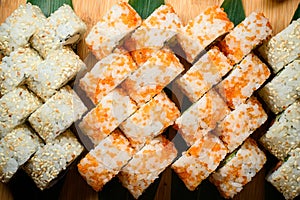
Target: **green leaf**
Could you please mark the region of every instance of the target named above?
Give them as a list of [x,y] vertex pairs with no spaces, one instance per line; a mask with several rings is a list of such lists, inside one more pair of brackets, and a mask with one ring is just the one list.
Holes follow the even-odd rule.
[[129,4],[136,10],[143,19],[146,19],[155,9],[164,4],[164,0],[129,0]]
[[227,14],[229,19],[233,22],[235,26],[237,25],[244,20],[246,16],[245,13],[243,5],[242,0],[224,0],[224,1],[221,6]]
[[295,12],[291,21],[291,22],[295,20],[299,19],[300,15],[300,3],[299,3],[297,8]]
[[53,13],[55,11],[64,4],[66,4],[70,5],[73,9],[72,0],[28,0],[27,2],[32,4],[35,5],[39,6],[47,18],[51,13]]

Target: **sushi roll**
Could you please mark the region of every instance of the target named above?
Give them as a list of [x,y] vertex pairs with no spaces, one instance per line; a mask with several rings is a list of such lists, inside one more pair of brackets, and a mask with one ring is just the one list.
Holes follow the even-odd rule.
[[78,141],[74,134],[69,130],[67,130],[50,143],[46,144],[40,148],[38,150],[34,155],[23,167],[24,171],[30,176],[40,190],[43,190],[52,186],[52,185],[59,176],[61,172],[67,168],[82,152],[84,148]]
[[173,162],[177,155],[177,151],[173,143],[169,141],[163,136],[158,136],[145,145],[140,151],[138,151],[128,163],[128,164],[124,166],[118,175],[118,177],[124,187],[128,189],[135,199],[142,195],[145,190],[157,179],[160,173]]
[[84,62],[80,59],[78,55],[75,54],[71,48],[66,47],[55,51],[53,51],[49,54],[47,58],[37,65],[37,70],[32,72],[32,74],[29,78],[27,82],[28,87],[44,101],[48,99],[57,92],[57,90],[65,85],[72,79],[73,79],[80,70],[85,68]]
[[61,48],[65,45],[75,44],[82,38],[87,28],[85,24],[75,13],[72,8],[68,5],[64,4],[64,5],[60,7],[53,13],[48,17],[44,25],[39,28],[30,40],[31,46],[38,51],[40,55],[45,59],[49,53],[54,50]]
[[19,125],[23,123],[31,113],[32,113],[42,105],[42,103],[37,96],[36,96],[31,92],[27,89],[23,87],[19,87],[14,90],[8,93],[1,97],[0,102],[0,138],[4,137],[4,136],[14,128]]
[[266,121],[268,117],[259,101],[255,97],[251,97],[246,103],[240,105],[234,110],[230,113],[218,124],[216,128],[213,132],[222,140],[230,152],[234,151],[238,146],[242,144],[244,140],[258,128]]
[[174,121],[180,116],[180,112],[176,106],[167,96],[164,92],[161,92],[148,102],[144,104],[132,115],[120,125],[120,129],[124,132],[125,135],[129,140],[132,146],[137,150],[144,146],[144,144],[160,134],[165,130],[168,126],[173,125]]
[[300,133],[299,135],[300,129],[300,100],[298,100],[291,105],[281,114],[277,116],[273,125],[269,129],[266,134],[261,137],[260,141],[266,149],[267,149],[280,160],[284,160],[288,155],[290,151],[300,145]]
[[44,104],[39,108],[30,116],[28,120],[34,129],[40,136],[44,141],[49,142],[62,133],[68,128],[70,127],[72,123],[81,118],[81,117],[87,110],[87,109],[75,92],[68,85],[62,88]]
[[179,87],[183,92],[189,99],[193,103],[200,99],[205,93],[215,85],[221,81],[223,76],[225,76],[233,67],[227,57],[220,51],[218,47],[213,47],[194,64],[187,72],[176,81]]
[[114,49],[119,45],[122,40],[139,26],[141,25],[142,21],[141,17],[138,14],[127,2],[120,2],[111,7],[111,8],[93,28],[87,36],[85,40],[87,45],[89,49],[95,56],[99,60],[113,52]]
[[0,158],[1,156],[0,165],[0,178],[1,182],[8,182],[11,178],[16,172],[19,168],[21,166],[37,151],[40,146],[40,141],[36,135],[25,125],[20,125],[7,134],[5,137],[0,140]]
[[218,122],[222,120],[230,111],[228,107],[221,97],[212,89],[207,93],[199,100],[186,110],[175,122],[175,128],[179,130],[179,132],[183,138],[186,142],[189,147],[196,142],[198,138],[200,138],[207,133],[215,128]]
[[10,55],[5,57],[2,59],[2,63],[0,65],[0,94],[3,95],[16,88],[16,87],[21,85],[25,83],[26,79],[32,74],[32,71],[36,71],[37,70],[37,66],[42,60],[38,53],[33,50],[34,49],[28,48],[19,47],[17,50],[13,51]]
[[221,49],[227,57],[231,60],[234,65],[238,63],[258,45],[271,36],[272,32],[272,28],[268,19],[261,13],[252,12],[250,15],[234,28],[229,34],[225,36],[224,40],[221,41],[220,45]]
[[283,111],[291,104],[300,97],[300,60],[295,60],[284,68],[283,70],[276,75],[274,79],[267,83],[259,92],[259,94],[266,103],[269,108],[276,114],[277,114]]
[[230,108],[234,109],[234,108],[243,103],[252,95],[254,91],[258,89],[267,79],[270,75],[270,71],[268,68],[258,57],[251,53],[244,58],[242,62],[235,67],[232,71],[223,81],[218,84],[216,88],[219,93],[225,100]]
[[3,53],[4,55],[8,55],[19,47],[29,47],[29,40],[33,34],[37,31],[38,28],[44,25],[46,18],[39,7],[28,3],[26,5],[21,5],[6,19],[4,23],[1,24],[0,29],[0,53]]
[[165,49],[158,51],[141,66],[122,83],[122,87],[126,90],[130,97],[140,105],[148,101],[154,96],[162,91],[165,86],[166,86],[181,73],[184,69],[183,65],[182,65],[177,57],[170,51]]
[[60,42],[64,45],[75,44],[81,39],[82,39],[87,29],[86,25],[74,11],[70,6],[71,5],[64,4],[64,5],[60,7],[53,13],[47,18],[47,22],[51,24],[54,28],[57,36]]
[[256,174],[256,173],[260,171],[264,165],[266,161],[266,157],[263,151],[259,149],[254,139],[248,138],[241,147],[228,156],[216,171],[212,173],[209,179],[218,189],[221,195],[225,198],[233,198],[237,193],[241,191],[246,184],[251,181],[251,180]]
[[101,60],[97,62],[90,72],[86,73],[84,77],[80,79],[79,86],[84,90],[87,95],[95,105],[104,97],[115,88],[131,74],[137,67],[135,63],[129,54],[122,54],[112,53],[106,57]]
[[199,54],[209,45],[218,38],[223,35],[230,31],[234,26],[234,25],[228,18],[226,13],[222,9],[217,6],[213,6],[208,8],[194,19],[189,21],[187,25],[180,30],[179,34],[177,34],[177,38],[184,51],[186,55],[186,59],[191,63],[193,63]]
[[127,164],[130,159],[132,158],[134,151],[130,146],[129,141],[122,134],[117,128],[114,132],[103,140],[82,159],[78,165],[78,171],[90,186],[96,191],[102,190],[103,186],[119,173],[123,166]]
[[282,68],[291,62],[299,57],[300,51],[300,35],[299,31],[300,27],[300,19],[293,21],[289,26],[266,42],[258,49],[260,54],[262,55],[264,59],[268,62],[273,70],[274,74],[275,73],[279,72]]
[[226,155],[228,150],[224,145],[220,139],[212,134],[208,134],[198,139],[186,152],[183,152],[182,156],[176,161],[172,164],[172,168],[177,174],[184,183],[189,190],[194,191],[201,182],[205,179],[217,168],[219,164]]
[[300,195],[300,183],[299,185],[300,179],[300,148],[295,148],[297,149],[292,150],[289,154],[286,161],[282,162],[282,161],[278,163],[279,168],[274,171],[267,176],[267,181],[271,183],[278,191],[282,193],[285,199],[293,199]]
[[168,4],[166,4],[159,7],[147,18],[142,22],[141,26],[136,29],[131,36],[126,42],[125,40],[125,46],[129,51],[133,51],[142,49],[147,48],[159,49],[163,47],[165,43],[178,33],[182,25],[181,20],[175,12],[172,6]]
[[101,100],[98,105],[87,114],[79,124],[79,127],[82,132],[89,137],[93,144],[96,145],[107,136],[114,130],[125,120],[137,110],[137,106],[134,101],[130,99],[130,98],[124,91],[124,90],[120,88],[116,88]]

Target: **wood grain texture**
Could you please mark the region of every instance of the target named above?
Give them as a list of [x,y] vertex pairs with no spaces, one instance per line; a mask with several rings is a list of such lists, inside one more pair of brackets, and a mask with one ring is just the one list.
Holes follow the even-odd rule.
[[[249,15],[253,11],[262,12],[269,18],[275,34],[282,30],[288,25],[300,0],[255,0],[251,1],[243,0],[246,15]],[[88,186],[78,173],[76,167],[73,166],[73,168],[69,170],[59,194],[60,199],[83,199],[94,200],[98,199],[98,195]],[[89,30],[113,4],[114,4],[120,0],[91,0],[87,1],[77,0],[73,0],[74,11],[80,16],[87,25]],[[189,19],[193,18],[205,8],[212,5],[221,5],[222,0],[166,0],[166,2],[172,5],[182,20],[185,25]],[[246,185],[243,191],[234,198],[236,200],[244,200],[249,199],[262,200],[269,195],[265,193],[265,176],[267,172],[266,167],[254,177],[253,181]],[[158,190],[155,197],[156,200],[164,199],[165,200],[171,199],[171,193],[170,195],[172,176],[172,171],[169,169],[162,174]],[[11,12],[21,4],[25,4],[26,0],[0,0],[0,24],[11,14]],[[0,183],[0,199],[7,200],[13,199],[12,191],[11,188],[4,184]],[[78,44],[78,53],[83,60],[88,55],[88,51],[83,40]]]

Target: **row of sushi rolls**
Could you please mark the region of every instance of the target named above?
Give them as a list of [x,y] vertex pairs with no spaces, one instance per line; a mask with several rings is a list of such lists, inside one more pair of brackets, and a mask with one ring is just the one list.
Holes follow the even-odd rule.
[[[162,5],[143,21],[138,14],[127,2],[119,2],[111,7],[86,35],[87,27],[69,5],[64,5],[46,18],[40,8],[29,3],[20,6],[0,25],[0,51],[4,56],[0,64],[0,176],[2,182],[7,183],[19,169],[24,170],[41,190],[49,188],[67,167],[80,156],[77,165],[79,173],[95,191],[101,191],[104,185],[116,176],[136,200],[167,167],[171,167],[189,190],[193,191],[207,178],[214,184],[224,198],[233,198],[261,170],[266,162],[265,149],[277,157],[277,167],[268,174],[266,179],[282,193],[286,199],[293,199],[300,194],[300,53],[300,19],[296,20],[275,36],[268,20],[262,13],[253,12],[235,27],[226,14],[219,6],[209,7],[184,25],[170,4]],[[81,39],[85,40],[87,47],[98,60],[90,69],[71,48]],[[171,85],[189,99],[191,105],[183,111],[163,89]],[[249,136],[268,120],[267,108],[276,117],[258,142]],[[181,153],[172,140],[164,132],[170,126],[186,143],[186,149]],[[84,147],[71,127],[75,122],[78,132],[90,140],[92,148],[83,156]],[[72,88],[70,82],[80,73],[76,87]],[[184,58],[191,66],[185,66],[179,57]],[[176,53],[174,45],[181,49],[182,55]],[[89,106],[82,99],[84,95],[89,101]],[[82,96],[76,91],[84,91]]]

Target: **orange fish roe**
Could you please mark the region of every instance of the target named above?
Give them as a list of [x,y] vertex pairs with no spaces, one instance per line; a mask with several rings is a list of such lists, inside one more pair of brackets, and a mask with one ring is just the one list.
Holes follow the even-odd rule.
[[85,91],[87,95],[95,105],[104,97],[111,91],[115,88],[133,72],[137,67],[135,63],[129,54],[124,54],[112,53],[95,64],[91,71],[87,73],[84,77],[80,79],[79,86]]
[[78,165],[78,171],[92,188],[96,191],[100,191],[105,184],[110,181],[113,177],[117,175],[121,169],[131,158],[133,154],[133,150],[130,146],[128,141],[122,134],[119,130],[115,130],[112,134],[103,140],[92,150],[82,159]]
[[263,151],[260,150],[254,140],[250,138],[248,138],[237,152],[236,155],[223,166],[221,167],[210,176],[209,179],[214,185],[216,185],[219,191],[223,197],[228,198],[233,198],[235,194],[236,194],[242,190],[244,185],[251,181],[252,177],[254,177],[257,172],[261,170],[266,161],[266,157]]
[[122,83],[122,86],[127,92],[133,100],[140,104],[144,103],[148,101],[157,94],[183,71],[184,69],[183,65],[181,64],[179,60],[173,53],[168,50],[163,49],[158,51],[141,66],[130,76]]
[[142,21],[141,17],[138,14],[127,2],[120,2],[111,7],[111,8],[102,18],[92,29],[86,38],[86,43],[88,47],[96,57],[97,59],[101,59],[109,54],[118,46],[120,41],[139,26],[141,25]]
[[186,58],[190,63],[194,62],[198,54],[205,49],[205,48],[219,37],[223,35],[233,28],[233,24],[227,17],[226,13],[222,9],[217,6],[212,6],[207,9],[192,20],[190,20],[186,26],[182,28],[177,36],[178,40],[186,54]]
[[260,61],[258,57],[251,53],[243,59],[243,61],[238,65],[235,68],[216,88],[220,95],[226,100],[228,105],[233,109],[240,104],[245,102],[247,98],[249,98],[253,93],[256,90],[265,82],[270,75],[270,71],[266,65],[261,61]]
[[228,57],[234,64],[239,63],[246,55],[250,53],[253,48],[260,44],[264,40],[271,36],[272,32],[272,29],[268,20],[262,13],[257,13],[253,12],[243,21],[232,30],[224,39],[220,44],[221,49]]
[[188,189],[192,191],[196,189],[198,185],[212,173],[217,167],[221,161],[226,155],[228,150],[227,149],[219,138],[210,133],[200,138],[185,152],[183,154],[179,159],[172,164],[172,168],[178,175],[185,184]]
[[147,103],[142,105],[136,112],[120,125],[120,128],[124,133],[131,143],[131,145],[137,149],[139,149],[148,141],[160,134],[169,126],[173,124],[175,120],[180,116],[180,112],[173,102],[168,98],[164,92],[157,95]]
[[121,88],[116,88],[110,93],[101,100],[98,105],[87,114],[80,123],[79,127],[83,133],[89,137],[92,142],[96,145],[107,136],[132,114],[137,110],[137,106]]
[[118,176],[123,186],[127,188],[131,193],[136,200],[158,177],[161,172],[175,159],[177,155],[177,151],[173,143],[169,141],[163,136],[158,136],[145,145],[141,150],[137,152],[129,162],[121,171]]

